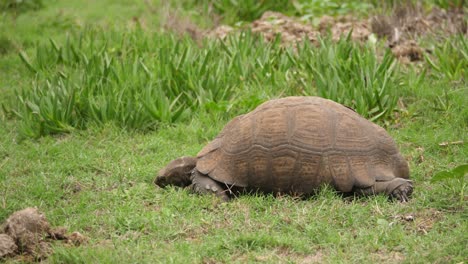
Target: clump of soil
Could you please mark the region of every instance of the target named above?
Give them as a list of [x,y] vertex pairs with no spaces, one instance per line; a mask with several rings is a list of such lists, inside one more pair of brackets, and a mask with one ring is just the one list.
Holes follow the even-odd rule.
[[410,40],[406,40],[408,41],[403,41],[397,45],[391,47],[393,55],[398,58],[403,62],[406,63],[410,62],[419,61],[423,59],[423,54],[424,50],[414,41]]
[[305,39],[310,41],[313,43],[317,42],[318,33],[312,26],[301,23],[290,17],[284,15],[280,13],[268,11],[263,14],[261,18],[251,23],[251,28],[252,32],[261,34],[266,40],[271,41],[275,39],[277,35],[281,34],[281,42],[284,44],[290,44],[299,42]]
[[78,245],[82,243],[87,239],[76,231],[70,235],[66,235],[66,228],[51,228],[44,214],[40,212],[37,208],[27,208],[14,213],[5,221],[0,230],[0,259],[8,257],[12,257],[20,254],[35,260],[41,260],[46,258],[52,251],[50,244],[52,240],[62,240],[70,244]]
[[17,246],[19,251],[29,254],[37,256],[41,259],[44,254],[48,254],[50,250],[47,244],[44,244],[44,236],[49,233],[50,227],[44,215],[35,208],[27,208],[25,209],[14,213],[7,219],[4,225],[3,232],[14,240]]
[[15,241],[9,236],[5,234],[0,234],[0,259],[4,257],[12,256],[16,252],[17,248]]
[[218,39],[225,39],[230,33],[234,31],[234,28],[231,27],[226,25],[221,25],[208,32],[207,35],[208,37]]
[[416,212],[414,214],[400,215],[396,215],[394,218],[407,225],[407,229],[426,235],[432,229],[435,224],[443,219],[443,213],[433,208],[428,208],[428,209]]
[[337,41],[342,37],[346,37],[351,31],[351,39],[355,41],[361,41],[359,42],[367,41],[372,32],[371,32],[369,24],[366,20],[359,20],[349,16],[335,18],[328,16],[324,16],[320,19],[318,31],[323,35],[331,34],[332,40]]

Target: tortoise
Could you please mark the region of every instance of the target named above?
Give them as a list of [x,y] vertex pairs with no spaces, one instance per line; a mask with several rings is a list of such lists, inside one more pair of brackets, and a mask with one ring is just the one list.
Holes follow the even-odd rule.
[[199,193],[213,193],[225,200],[229,200],[235,194],[232,190],[254,190],[262,193],[311,195],[322,185],[328,184],[341,193],[368,195],[383,193],[402,202],[408,201],[413,191],[413,185],[409,178],[409,165],[400,153],[394,141],[383,128],[367,120],[351,109],[331,100],[309,96],[294,96],[267,101],[251,112],[236,117],[227,124],[217,137],[204,147],[196,157],[185,156],[172,161],[164,168],[160,170],[154,182],[161,187],[169,185],[192,188]]

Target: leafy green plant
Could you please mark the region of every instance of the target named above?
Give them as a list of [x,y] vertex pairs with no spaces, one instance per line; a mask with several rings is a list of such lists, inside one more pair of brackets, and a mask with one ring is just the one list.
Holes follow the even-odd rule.
[[447,9],[452,8],[461,8],[466,7],[465,4],[465,0],[433,0],[433,3],[441,8]]
[[[74,128],[85,128],[89,122],[100,124],[113,122],[124,128],[147,130],[156,128],[159,122],[175,122],[186,115],[193,108],[199,108],[206,104],[215,103],[229,100],[235,91],[236,84],[249,73],[242,65],[244,60],[250,59],[247,54],[242,55],[235,47],[231,52],[226,48],[220,48],[221,43],[213,43],[202,49],[188,39],[178,40],[168,35],[147,37],[138,32],[132,32],[125,36],[89,31],[70,38],[62,46],[51,39],[48,44],[37,45],[35,57],[31,58],[22,51],[19,56],[27,68],[35,75],[37,80],[32,89],[25,89],[17,94],[18,101],[12,107],[13,111],[22,121],[22,134],[35,137],[45,134],[67,132]],[[253,37],[247,36],[242,40],[230,44],[240,47],[253,42]]]
[[446,41],[441,45],[435,48],[433,56],[425,55],[426,60],[435,74],[448,80],[453,81],[457,81],[461,80],[463,81],[466,77],[468,66],[468,44],[465,37],[463,35],[459,35]]
[[468,164],[464,164],[456,167],[451,170],[445,171],[441,171],[435,174],[431,179],[432,183],[442,182],[446,184],[446,186],[458,192],[459,192],[460,199],[459,202],[462,203],[465,198],[464,194],[464,190],[466,186],[465,178],[468,174]]
[[450,97],[446,89],[444,91],[443,95],[437,95],[433,100],[433,108],[438,111],[446,112],[449,111],[452,103],[451,102]]
[[0,56],[8,53],[15,49],[14,43],[8,38],[5,36],[0,36]]
[[[383,118],[391,114],[396,109],[398,97],[396,92],[399,88],[400,82],[395,74],[396,64],[392,55],[387,51],[381,60],[378,60],[372,48],[370,47],[360,47],[356,44],[350,41],[348,35],[348,39],[342,38],[337,44],[333,44],[328,40],[322,40],[319,49],[313,49],[306,45],[300,50],[301,56],[307,58],[313,57],[314,60],[306,61],[307,70],[312,73],[318,95],[336,101],[353,108],[360,114],[373,120]],[[314,94],[314,87],[307,93]],[[303,53],[312,53],[312,56],[308,56]]]
[[39,9],[43,7],[43,3],[42,0],[0,0],[0,12],[5,11],[7,11],[17,13],[22,13],[31,10],[35,10]]

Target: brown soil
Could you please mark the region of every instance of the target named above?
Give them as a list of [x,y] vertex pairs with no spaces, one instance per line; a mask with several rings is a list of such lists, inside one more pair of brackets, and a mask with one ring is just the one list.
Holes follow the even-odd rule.
[[405,224],[407,230],[415,231],[424,235],[428,233],[433,227],[436,223],[442,220],[443,216],[442,212],[432,208],[428,208],[428,209],[421,211],[416,212],[413,214],[399,215],[395,216],[396,219]]
[[435,8],[426,14],[420,6],[408,6],[395,8],[395,9],[390,16],[376,16],[371,18],[370,22],[372,30],[378,37],[386,37],[390,46],[392,46],[403,41],[415,39],[425,35],[430,34],[436,37],[443,37],[459,33],[463,34],[467,34],[467,22],[462,9],[452,10],[444,10]]
[[351,31],[351,40],[358,41],[362,42],[367,41],[372,32],[371,32],[369,24],[365,19],[361,21],[349,16],[335,18],[328,16],[323,16],[320,20],[318,30],[322,35],[326,35],[331,34],[332,40],[337,41],[343,37],[347,37]]
[[202,29],[201,29],[191,22],[190,19],[181,15],[176,11],[168,11],[167,17],[164,19],[165,23],[163,25],[164,29],[170,31],[175,32],[179,36],[189,35],[193,39],[198,42],[205,36],[205,34]]
[[[300,22],[297,18],[289,17],[277,12],[265,12],[261,18],[245,27],[253,32],[262,35],[266,41],[272,41],[280,34],[282,45],[293,46],[300,41],[307,40],[317,45],[319,35],[325,36],[330,35],[333,41],[337,41],[342,37],[346,37],[351,32],[351,39],[358,42],[367,42],[372,35],[386,40],[387,45],[395,56],[403,62],[413,62],[422,60],[426,51],[418,45],[418,40],[427,35],[438,40],[444,40],[452,34],[467,34],[467,21],[462,9],[444,10],[435,8],[428,13],[423,11],[422,7],[410,5],[406,5],[394,9],[390,15],[383,15],[375,16],[369,19],[361,20],[348,16],[334,18],[329,16],[322,17],[317,28],[311,25]],[[204,33],[205,37],[225,39],[227,35],[238,32],[239,31],[228,26],[222,25]]]
[[391,46],[392,52],[395,57],[399,58],[401,61],[406,63],[410,62],[419,61],[423,59],[423,55],[424,51],[416,42],[411,40],[407,40],[397,44],[392,47]]
[[383,249],[381,249],[371,255],[372,259],[377,263],[393,263],[391,264],[398,263],[403,263],[405,259],[404,255],[400,252],[390,251]]
[[207,35],[209,38],[224,39],[232,32],[234,31],[234,28],[231,27],[226,25],[221,25],[212,30],[207,32]]
[[20,254],[22,258],[30,260],[42,260],[52,253],[52,249],[50,243],[54,240],[61,240],[74,245],[78,245],[82,243],[87,239],[76,231],[70,235],[66,235],[66,229],[62,227],[58,228],[51,228],[44,214],[40,212],[37,208],[26,208],[12,214],[5,222],[0,230],[0,258],[13,257]]
[[304,24],[299,22],[295,19],[276,12],[271,12],[269,11],[264,13],[260,19],[252,22],[251,27],[252,32],[261,34],[267,41],[273,41],[277,35],[281,34],[281,40],[283,44],[291,44],[299,42],[305,39],[310,41],[314,43],[317,42],[318,33],[312,26]]
[[394,55],[404,62],[410,62],[419,61],[423,59],[424,50],[417,43],[418,39],[428,36],[441,40],[445,39],[451,35],[458,34],[467,34],[467,22],[462,9],[446,10],[435,8],[430,13],[425,13],[421,7],[409,5],[407,6],[395,8],[390,16],[375,16],[370,19],[370,23],[372,32],[381,38],[385,38]]
[[14,254],[17,249],[17,247],[14,240],[9,236],[5,234],[0,234],[0,259],[6,257],[14,255]]

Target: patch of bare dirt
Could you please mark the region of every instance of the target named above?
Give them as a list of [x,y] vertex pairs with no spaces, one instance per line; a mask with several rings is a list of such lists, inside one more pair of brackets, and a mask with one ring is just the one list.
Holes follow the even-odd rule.
[[386,37],[390,45],[394,45],[402,41],[414,39],[421,36],[429,34],[436,36],[442,37],[455,34],[467,34],[467,23],[463,9],[459,9],[445,10],[437,8],[432,9],[429,13],[424,12],[423,8],[419,6],[408,5],[398,7],[394,9],[391,15],[387,16],[380,15],[372,17],[370,21],[372,32],[376,34],[380,37]]
[[252,22],[251,27],[252,32],[260,34],[268,41],[273,41],[277,35],[281,34],[281,40],[283,44],[291,44],[299,42],[305,39],[310,41],[313,43],[317,43],[318,32],[311,26],[300,22],[293,18],[287,16],[280,13],[268,11],[263,14],[261,18],[257,20]]
[[[323,16],[320,20],[318,29],[309,24],[303,22],[294,17],[290,17],[277,12],[268,11],[263,14],[261,18],[244,27],[243,29],[249,29],[254,33],[262,35],[265,40],[272,41],[280,34],[282,45],[293,45],[304,40],[308,40],[314,44],[318,44],[318,36],[331,34],[332,40],[338,41],[342,36],[346,37],[351,31],[351,39],[357,41],[366,41],[371,34],[370,25],[365,19],[361,21],[349,16],[335,18],[328,16]],[[229,26],[221,25],[208,32],[205,36],[224,39],[229,34],[239,31]]]
[[418,61],[423,59],[424,50],[417,44],[417,39],[429,35],[437,39],[443,40],[448,36],[456,34],[467,34],[467,23],[463,9],[458,9],[444,10],[437,8],[432,9],[429,13],[426,13],[421,6],[413,5],[408,5],[395,8],[390,16],[383,15],[371,17],[370,22],[372,32],[381,38],[386,38],[387,44],[392,50],[393,54],[398,58],[404,62],[409,62]]
[[[282,45],[292,45],[302,41],[307,40],[317,45],[319,35],[327,35],[330,33],[333,40],[337,41],[341,36],[347,36],[351,31],[351,39],[358,41],[366,41],[371,33],[369,25],[367,21],[360,21],[349,16],[336,18],[328,16],[323,16],[320,21],[318,29],[308,24],[301,22],[296,18],[287,16],[277,12],[266,11],[260,19],[254,21],[246,27],[254,33],[262,35],[265,40],[272,41],[280,34]],[[229,34],[237,31],[232,28],[222,25],[207,33],[209,37],[225,38]]]
[[[189,35],[193,39],[198,42],[202,40],[206,36],[206,32],[192,22],[190,18],[181,14],[181,6],[177,7],[173,7],[171,4],[171,1],[164,0],[156,4],[148,0],[144,0],[147,10],[151,13],[161,18],[163,30],[175,33],[175,35],[181,37],[185,35]],[[138,17],[133,17],[131,24],[144,28],[148,27],[143,19]],[[217,24],[219,18],[212,14],[214,12],[210,11],[210,16],[213,21]]]
[[[262,254],[252,256],[242,252],[234,255],[231,262],[242,263],[248,263],[252,262],[259,263],[296,263],[300,264],[325,263],[325,256],[320,249],[309,254],[305,254],[294,252],[290,249],[286,247],[279,247],[267,251]],[[208,259],[202,263],[213,263]],[[214,263],[219,263],[215,261]]]
[[[387,45],[395,56],[404,63],[414,62],[423,60],[426,51],[418,45],[418,40],[422,37],[429,36],[442,40],[453,34],[467,34],[467,20],[462,8],[447,10],[435,8],[429,12],[425,12],[422,7],[408,4],[396,8],[388,15],[380,15],[365,19],[357,19],[351,16],[333,17],[325,16],[321,18],[317,28],[304,23],[293,17],[289,17],[277,12],[265,12],[261,18],[242,28],[263,36],[266,41],[273,41],[279,34],[283,45],[293,45],[304,40],[308,40],[316,45],[319,35],[325,36],[330,35],[334,42],[351,33],[351,39],[358,42],[365,42],[373,35],[379,38],[386,39]],[[212,30],[202,33],[206,37],[223,39],[239,30],[225,25],[221,25]]]
[[412,230],[424,235],[428,233],[433,228],[434,224],[440,221],[443,217],[443,213],[433,208],[428,208],[430,209],[419,211],[414,213],[403,215],[397,215],[393,218],[406,225],[407,230]]
[[79,245],[85,242],[86,238],[78,232],[74,232],[70,235],[66,234],[66,229],[62,227],[58,228],[51,228],[44,214],[40,212],[37,208],[27,208],[16,212],[6,219],[0,230],[0,259],[20,255],[23,259],[40,261],[46,258],[52,253],[51,241],[56,240],[61,240],[72,245]]
[[297,261],[297,263],[305,264],[308,263],[323,263],[324,259],[323,260],[324,256],[321,251],[318,251],[313,254],[306,255],[302,255],[298,257],[296,257]]
[[225,39],[228,35],[234,31],[234,28],[231,27],[226,25],[221,25],[209,31],[208,30],[207,35],[208,37],[218,39]]
[[399,43],[391,47],[393,55],[404,63],[419,61],[423,59],[424,50],[414,41],[412,40],[407,40]]
[[303,264],[322,263],[324,262],[324,255],[322,251],[318,250],[309,254],[304,254],[293,252],[287,248],[282,247],[272,250],[271,254],[265,255],[260,255],[255,257],[256,262],[263,262],[267,263],[274,262],[278,261],[282,263],[290,262]]
[[338,41],[342,37],[346,37],[351,32],[351,40],[358,41],[362,42],[367,41],[369,37],[372,33],[369,24],[367,20],[359,20],[354,18],[350,16],[346,16],[335,18],[328,16],[323,16],[320,20],[318,28],[319,32],[323,35],[327,35],[330,33],[333,40]]
[[176,11],[172,11],[168,10],[167,17],[162,21],[165,21],[163,26],[165,30],[173,32],[180,36],[188,34],[191,38],[198,42],[201,41],[206,34],[205,32],[193,23],[191,21],[188,17],[183,17],[180,13]]
[[[357,20],[350,16],[334,18],[329,16],[323,16],[320,21],[317,29],[309,24],[304,23],[293,17],[289,17],[280,13],[268,11],[264,13],[260,19],[254,21],[245,27],[255,33],[262,35],[265,40],[272,41],[280,34],[282,45],[293,45],[304,40],[307,40],[314,44],[318,44],[318,37],[321,35],[325,36],[331,34],[331,38],[336,41],[342,37],[346,37],[350,32],[352,40],[361,42],[366,41],[372,33],[369,24],[367,20]],[[231,33],[236,32],[233,28],[222,25],[207,33],[207,37],[224,38]]]
[[389,251],[384,249],[382,251],[382,249],[372,254],[372,259],[378,263],[403,263],[405,259],[405,256],[400,252],[393,251]]

